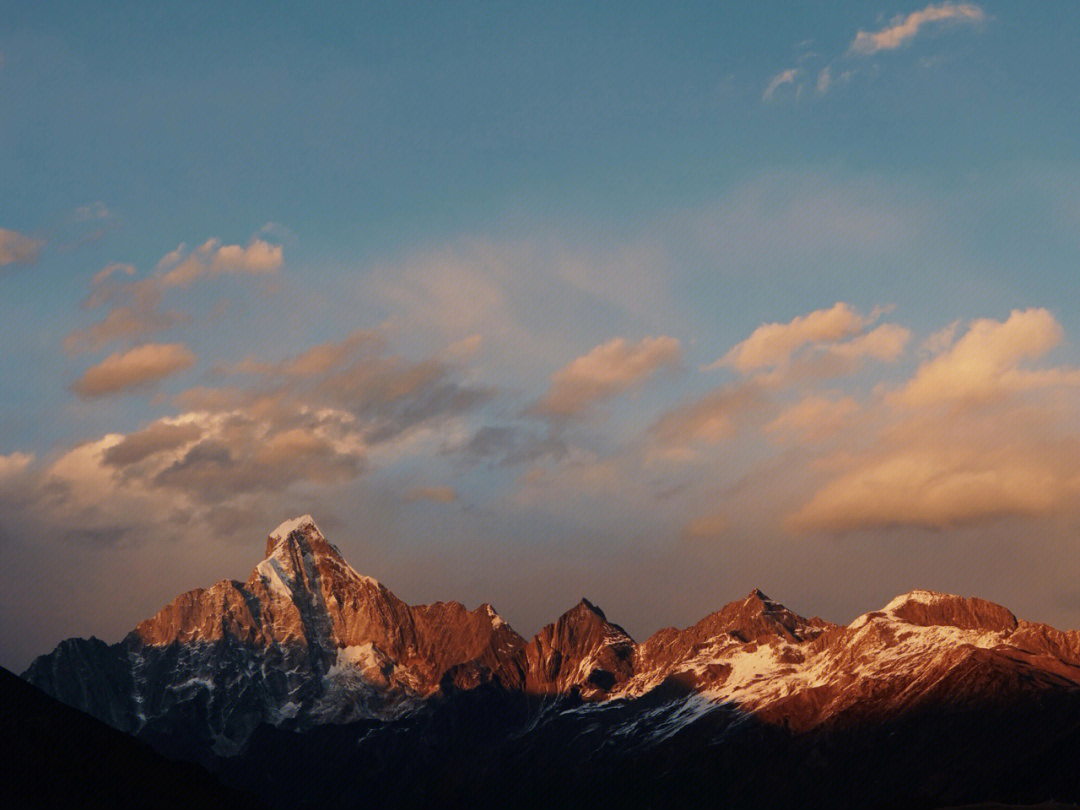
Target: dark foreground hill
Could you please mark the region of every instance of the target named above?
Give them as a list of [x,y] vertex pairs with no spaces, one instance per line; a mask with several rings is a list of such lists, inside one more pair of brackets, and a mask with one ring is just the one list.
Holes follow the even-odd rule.
[[204,809],[253,810],[262,806],[249,795],[226,787],[198,765],[170,761],[153,751],[148,745],[58,701],[6,670],[0,669],[0,798],[6,808],[158,808],[175,806]]

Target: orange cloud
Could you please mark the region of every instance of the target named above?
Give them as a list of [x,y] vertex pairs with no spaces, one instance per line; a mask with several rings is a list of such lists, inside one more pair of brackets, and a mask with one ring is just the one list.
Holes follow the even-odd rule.
[[1021,361],[1041,358],[1062,341],[1063,330],[1051,313],[1044,309],[1014,310],[1005,322],[988,319],[973,320],[965,334],[948,349],[920,366],[914,378],[892,397],[894,404],[915,407],[944,403],[976,403],[992,401],[1005,395],[1037,388],[1080,384],[1080,370],[1065,368],[1034,370],[1021,368]]
[[765,90],[762,97],[762,101],[770,101],[778,89],[782,86],[788,84],[793,84],[799,73],[798,68],[793,68],[784,70],[772,77]]
[[796,351],[809,344],[833,343],[858,334],[873,321],[874,317],[860,315],[844,302],[838,302],[832,308],[818,310],[797,317],[786,323],[767,323],[756,328],[747,339],[737,344],[720,359],[711,365],[710,369],[725,366],[732,367],[741,372],[748,372],[760,369],[785,365]]
[[145,344],[121,353],[114,353],[100,363],[89,368],[72,386],[73,391],[83,397],[94,397],[115,394],[127,390],[149,386],[194,365],[196,356],[182,344]]
[[[1030,369],[1022,367],[1023,361],[1041,358],[1062,341],[1062,328],[1046,309],[1014,310],[1007,320],[975,319],[958,340],[952,327],[923,345],[941,347],[938,355],[924,362],[904,386],[876,401],[899,406],[899,410],[880,408],[868,414],[881,422],[864,453],[838,455],[831,467],[834,477],[819,487],[788,520],[788,527],[796,531],[821,530],[840,533],[897,526],[948,528],[971,525],[1010,516],[1041,517],[1075,510],[1080,502],[1080,414],[1075,400],[1063,387],[1080,385],[1080,371],[1068,368]],[[1038,389],[1040,397],[1023,396]]]
[[645,337],[636,343],[631,343],[620,337],[597,346],[586,354],[577,358],[554,374],[548,391],[536,405],[534,411],[541,414],[558,417],[574,416],[588,410],[598,402],[643,382],[661,369],[677,366],[682,360],[681,342],[671,336]]
[[1076,469],[1071,473],[1056,468],[1031,449],[1005,446],[993,447],[939,446],[929,443],[909,449],[897,447],[879,458],[864,459],[860,465],[823,486],[788,521],[793,530],[823,530],[840,533],[856,530],[901,526],[944,528],[962,526],[1011,515],[1034,516],[1050,512],[1069,503],[1077,493]]
[[775,432],[799,436],[805,440],[821,439],[835,434],[859,409],[858,403],[850,396],[837,399],[831,399],[816,395],[806,397],[786,409],[764,428],[768,432]]
[[0,228],[0,266],[15,263],[21,263],[28,264],[36,261],[44,244],[43,240],[33,238],[12,230]]
[[854,360],[870,358],[888,362],[896,360],[902,355],[911,336],[910,330],[895,324],[884,324],[855,338],[828,347],[828,351],[835,356]]
[[676,455],[685,455],[685,448],[694,443],[716,444],[732,436],[736,419],[741,415],[763,404],[763,395],[753,383],[736,386],[716,389],[695,400],[669,409],[660,415],[649,430],[653,438],[666,453],[674,451]]
[[34,455],[20,452],[16,452],[6,455],[0,454],[0,480],[16,475],[24,471],[34,461]]
[[283,247],[253,237],[246,246],[234,245],[221,245],[219,239],[210,239],[185,257],[183,246],[164,257],[158,265],[160,269],[170,268],[161,278],[161,283],[168,287],[188,287],[199,278],[230,273],[256,275],[276,272],[283,263]]
[[885,50],[892,50],[898,48],[916,36],[921,28],[929,23],[954,22],[959,23],[976,24],[983,21],[985,17],[983,10],[979,6],[968,3],[944,3],[936,6],[932,5],[903,17],[896,17],[889,26],[876,32],[859,31],[850,47],[851,52],[865,55],[869,55]]

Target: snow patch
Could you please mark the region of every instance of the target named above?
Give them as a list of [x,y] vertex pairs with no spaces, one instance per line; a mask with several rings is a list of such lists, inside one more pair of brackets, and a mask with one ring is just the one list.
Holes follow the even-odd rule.
[[496,612],[490,604],[485,604],[485,609],[487,614],[491,620],[492,627],[497,629],[506,625],[507,624],[503,618]]
[[270,533],[269,537],[279,541],[287,538],[293,531],[310,526],[317,532],[321,534],[311,515],[306,513],[305,515],[284,522],[277,527],[274,531]]
[[256,570],[271,593],[288,599],[292,598],[292,591],[278,561],[272,557],[262,561],[256,566]]
[[948,595],[928,590],[919,589],[897,596],[881,610],[886,613],[892,613],[907,604],[914,603],[929,606],[948,598]]
[[390,661],[371,641],[361,645],[349,646],[338,649],[335,663],[330,668],[327,673],[327,677],[332,677],[346,673],[354,668],[364,670],[374,668],[382,668]]

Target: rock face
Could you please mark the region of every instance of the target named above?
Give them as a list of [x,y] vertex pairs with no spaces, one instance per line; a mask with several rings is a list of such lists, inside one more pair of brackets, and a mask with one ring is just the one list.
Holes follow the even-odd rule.
[[643,726],[639,717],[626,734],[665,739],[710,712],[734,709],[761,722],[798,732],[879,722],[937,706],[959,706],[1080,690],[1080,633],[1019,621],[1007,609],[982,600],[921,591],[906,594],[845,626],[801,617],[756,590],[685,629],[662,629],[640,644],[585,598],[526,643],[487,603],[471,611],[454,602],[409,607],[378,581],[356,573],[307,515],[280,525],[267,539],[265,556],[244,582],[226,581],[181,595],[114,646],[94,639],[66,641],[34,662],[23,677],[61,701],[145,739],[171,755],[197,757],[206,748],[225,756],[239,752],[260,724],[300,730],[354,721],[399,719],[423,708],[431,700],[485,688],[547,701],[570,696],[588,711],[645,698],[666,708]]
[[245,582],[225,581],[181,595],[111,648],[96,639],[64,641],[52,654],[38,658],[23,676],[50,694],[115,726],[153,740],[182,737],[210,742],[217,753],[233,753],[256,725],[266,722],[296,728],[360,718],[394,716],[447,687],[469,688],[493,680],[519,686],[524,680],[515,656],[526,644],[488,604],[469,612],[457,602],[409,607],[375,579],[358,574],[323,535],[309,515],[282,524],[267,539],[265,556]]
[[632,677],[636,644],[621,627],[608,622],[602,610],[584,598],[555,622],[544,627],[521,652],[520,660],[525,676],[524,688],[527,692],[544,695],[569,693],[573,689],[587,697],[601,697]]

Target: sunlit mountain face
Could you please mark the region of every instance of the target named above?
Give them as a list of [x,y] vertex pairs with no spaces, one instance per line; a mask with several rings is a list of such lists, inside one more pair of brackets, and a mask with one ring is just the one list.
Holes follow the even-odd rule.
[[[391,804],[523,801],[519,780],[563,781],[547,804],[615,797],[660,805],[792,806],[812,801],[805,785],[869,784],[863,792],[819,791],[821,807],[1080,800],[1068,778],[1080,600],[1080,309],[1080,83],[1080,8],[1066,2],[759,3],[742,9],[704,2],[501,8],[479,3],[386,8],[155,8],[127,1],[92,10],[75,2],[5,7],[0,41],[0,616],[0,667],[164,755],[204,766],[254,800],[277,804],[269,776],[324,744],[336,750],[320,801],[343,789]],[[275,788],[298,804],[315,800],[285,779]]]
[[[684,629],[664,628],[640,643],[585,598],[526,642],[487,602],[470,611],[458,601],[408,606],[377,581],[356,572],[307,515],[284,522],[266,540],[265,556],[244,582],[226,580],[181,595],[113,646],[96,639],[70,639],[34,661],[22,677],[51,696],[149,744],[170,758],[197,762],[252,799],[287,808],[298,802],[355,807],[357,790],[386,803],[512,801],[518,787],[560,773],[558,785],[523,800],[639,804],[676,798],[692,807],[751,800],[754,805],[799,801],[807,806],[940,806],[948,800],[1038,799],[1080,795],[1076,771],[1065,764],[1080,751],[1080,633],[1016,619],[1008,609],[985,600],[921,590],[903,594],[845,626],[799,616],[757,589]],[[311,770],[294,765],[314,751],[325,778],[312,787]],[[783,762],[792,775],[778,781],[760,761]],[[991,777],[1006,759],[1017,766],[1006,780]],[[870,776],[863,769],[886,755]]]

